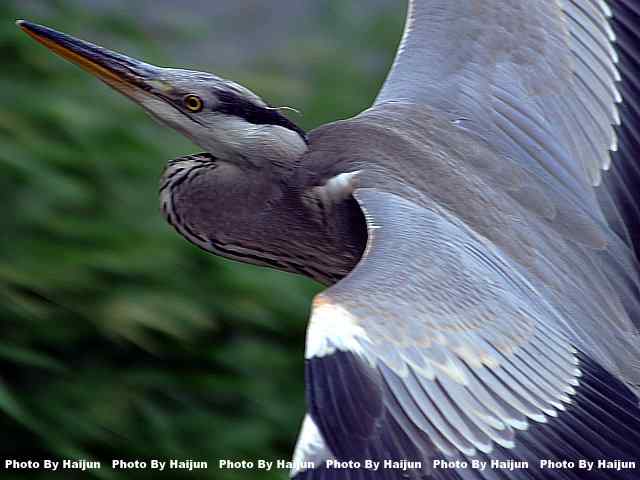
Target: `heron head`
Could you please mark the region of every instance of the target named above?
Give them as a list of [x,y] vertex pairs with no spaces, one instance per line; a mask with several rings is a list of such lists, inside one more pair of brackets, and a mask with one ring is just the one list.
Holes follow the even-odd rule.
[[[225,257],[307,275],[325,283],[333,283],[353,267],[363,247],[360,228],[355,239],[348,238],[352,229],[329,226],[312,194],[307,198],[296,168],[297,160],[308,150],[305,132],[244,86],[208,73],[154,66],[42,26],[19,20],[18,25],[28,34],[57,54],[81,67],[143,107],[153,118],[183,134],[208,152],[184,157],[169,162],[162,177],[160,191],[162,210],[168,221],[186,238],[200,247]],[[343,205],[344,214],[334,217],[345,218],[355,210],[360,220],[359,207]]]
[[180,132],[202,148],[219,158],[257,168],[299,157],[307,149],[305,132],[284,116],[279,109],[269,106],[258,96],[243,86],[209,73],[179,69],[157,67],[42,26],[19,20],[18,25],[32,37],[59,55],[81,67],[140,105],[156,120]]

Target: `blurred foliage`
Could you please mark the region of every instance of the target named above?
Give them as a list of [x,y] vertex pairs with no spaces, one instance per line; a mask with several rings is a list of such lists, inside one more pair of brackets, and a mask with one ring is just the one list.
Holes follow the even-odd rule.
[[[103,469],[83,473],[63,472],[63,478],[151,478],[160,475],[152,471],[111,470],[110,459],[188,459],[209,461],[209,470],[194,473],[174,471],[159,476],[170,478],[285,478],[285,473],[217,469],[218,459],[289,459],[304,409],[303,378],[304,334],[310,299],[318,287],[301,278],[218,259],[185,242],[162,220],[157,208],[157,180],[165,160],[198,150],[184,139],[152,123],[140,109],[66,62],[60,60],[18,30],[12,20],[21,16],[19,2],[0,2],[0,54],[4,71],[0,79],[0,182],[1,222],[0,303],[0,458],[81,458],[102,460]],[[331,119],[349,116],[366,107],[374,97],[397,42],[398,24],[379,17],[363,23],[343,6],[346,2],[332,1],[321,24],[339,50],[323,48],[323,38],[294,40],[289,51],[275,52],[250,72],[238,72],[237,79],[275,103],[296,105],[306,113],[301,122],[307,129]],[[72,33],[80,30],[106,32],[132,45],[149,62],[164,64],[161,45],[153,44],[125,17],[90,12],[60,1],[50,2],[35,21]],[[51,478],[48,472],[2,471],[1,478]],[[304,59],[294,71],[283,71],[277,59]]]

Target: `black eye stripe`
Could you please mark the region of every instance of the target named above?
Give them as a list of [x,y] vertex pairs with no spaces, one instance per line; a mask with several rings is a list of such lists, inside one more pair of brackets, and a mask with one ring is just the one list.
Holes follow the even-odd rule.
[[246,99],[228,91],[218,91],[216,93],[219,103],[213,110],[221,113],[236,116],[242,118],[248,122],[254,124],[278,125],[296,132],[307,142],[306,133],[300,128],[276,110],[259,106]]

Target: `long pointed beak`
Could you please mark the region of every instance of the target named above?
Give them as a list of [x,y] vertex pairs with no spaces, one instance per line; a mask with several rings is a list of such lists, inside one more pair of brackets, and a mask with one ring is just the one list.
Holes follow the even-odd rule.
[[142,90],[149,92],[160,69],[156,67],[118,53],[40,25],[23,20],[19,20],[15,23],[29,35],[58,55],[79,66],[119,91],[129,96]]

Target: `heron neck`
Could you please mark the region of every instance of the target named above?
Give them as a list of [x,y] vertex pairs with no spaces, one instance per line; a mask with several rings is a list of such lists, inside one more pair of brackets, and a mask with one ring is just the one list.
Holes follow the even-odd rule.
[[326,285],[335,283],[348,274],[355,266],[361,257],[366,243],[366,224],[361,210],[354,199],[350,197],[328,208],[316,199],[309,196],[309,191],[294,189],[286,194],[282,204],[278,207],[279,219],[287,218],[286,225],[276,221],[265,233],[270,239],[265,241],[275,248],[279,248],[283,270],[308,276]]
[[283,165],[292,165],[307,149],[307,145],[302,137],[298,133],[279,126],[269,125],[255,125],[236,119],[230,119],[223,122],[209,135],[203,138],[193,140],[203,148],[217,157],[245,164],[252,168],[262,168]]

